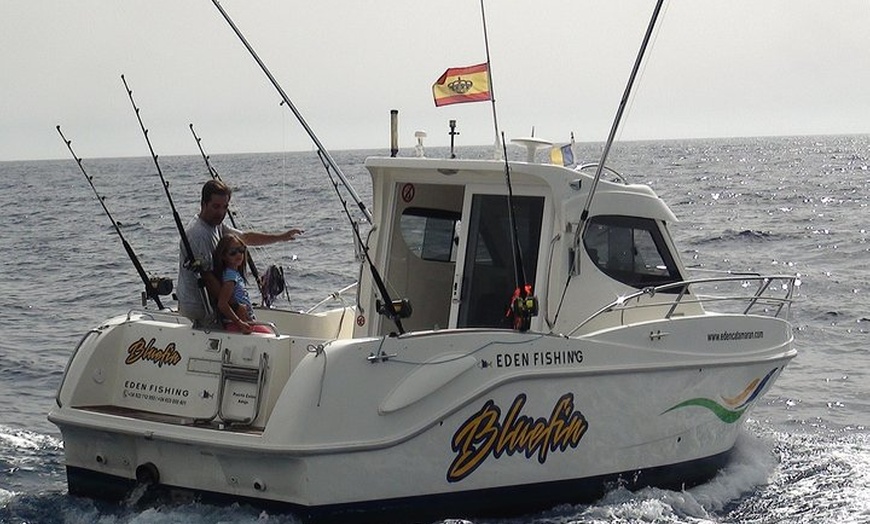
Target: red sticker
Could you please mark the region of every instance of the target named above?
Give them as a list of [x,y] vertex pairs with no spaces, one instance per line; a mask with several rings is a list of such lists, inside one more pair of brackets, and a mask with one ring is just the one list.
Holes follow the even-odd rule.
[[414,199],[415,195],[415,186],[410,183],[406,183],[403,187],[401,193],[402,198],[404,202],[409,203]]
[[360,326],[364,326],[366,321],[365,322],[365,318],[363,315],[359,315],[356,320],[357,325]]

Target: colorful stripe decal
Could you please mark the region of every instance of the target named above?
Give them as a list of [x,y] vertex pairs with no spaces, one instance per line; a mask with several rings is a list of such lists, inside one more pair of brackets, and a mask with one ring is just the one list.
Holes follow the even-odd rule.
[[744,389],[740,394],[734,397],[721,397],[727,405],[723,405],[709,398],[693,398],[679,403],[661,413],[662,415],[671,411],[685,407],[692,406],[697,406],[707,408],[716,415],[719,419],[728,424],[734,423],[739,420],[748,407],[750,403],[756,399],[763,391],[767,384],[774,375],[778,368],[774,368],[762,379],[753,379]]

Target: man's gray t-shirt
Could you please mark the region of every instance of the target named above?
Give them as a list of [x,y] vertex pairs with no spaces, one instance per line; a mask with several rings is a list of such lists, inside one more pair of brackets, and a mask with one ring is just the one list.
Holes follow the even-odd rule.
[[[242,235],[241,231],[221,223],[217,226],[212,226],[200,219],[198,215],[187,225],[186,234],[195,258],[199,260],[203,271],[211,271],[213,267],[213,253],[221,237],[230,234]],[[203,302],[203,296],[197,284],[197,276],[194,271],[184,267],[187,258],[187,254],[183,241],[180,241],[179,271],[177,285],[178,308],[180,313],[193,320],[206,320],[207,314]]]

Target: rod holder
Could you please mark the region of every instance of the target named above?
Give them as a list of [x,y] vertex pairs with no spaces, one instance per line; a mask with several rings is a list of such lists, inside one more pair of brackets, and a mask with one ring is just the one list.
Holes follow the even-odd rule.
[[450,130],[448,134],[450,135],[450,158],[456,158],[454,150],[454,140],[456,136],[460,134],[456,129],[456,120],[450,119],[449,124]]
[[390,157],[396,157],[399,149],[398,146],[398,110],[394,109],[390,111],[390,124],[391,152]]

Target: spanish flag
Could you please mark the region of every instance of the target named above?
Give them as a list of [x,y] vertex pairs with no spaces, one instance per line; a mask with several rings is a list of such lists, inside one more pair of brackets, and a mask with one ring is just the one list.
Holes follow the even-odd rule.
[[455,68],[448,68],[433,85],[433,94],[436,107],[445,105],[468,102],[485,101],[491,99],[487,62],[477,65]]

